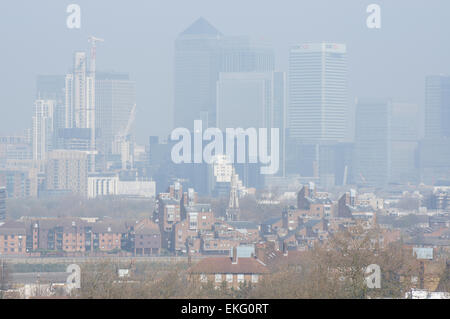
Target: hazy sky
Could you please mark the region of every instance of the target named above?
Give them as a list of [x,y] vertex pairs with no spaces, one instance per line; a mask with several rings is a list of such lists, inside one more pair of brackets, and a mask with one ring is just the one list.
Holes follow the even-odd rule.
[[[1,0],[0,5],[0,37],[1,41],[0,60],[0,134],[18,132],[30,126],[36,74],[65,74],[70,70],[74,50],[88,50],[87,36],[92,35],[104,38],[106,42],[99,45],[97,56],[97,69],[127,72],[137,83],[137,113],[136,124],[138,139],[141,143],[150,135],[168,134],[172,124],[174,40],[176,36],[201,15],[226,35],[246,35],[271,41],[276,49],[277,69],[287,71],[288,47],[295,43],[309,41],[336,41],[346,43],[348,47],[350,75],[350,97],[391,97],[423,104],[424,78],[427,74],[450,73],[450,1],[446,0],[307,0],[176,0],[127,1],[97,0],[27,0]],[[366,28],[366,6],[371,3],[381,4],[382,13],[382,29],[375,30]],[[81,6],[81,30],[66,28],[66,6],[74,2]]]

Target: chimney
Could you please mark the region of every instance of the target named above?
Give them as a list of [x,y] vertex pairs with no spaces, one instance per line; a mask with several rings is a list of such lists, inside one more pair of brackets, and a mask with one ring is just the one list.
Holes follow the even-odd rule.
[[238,261],[237,254],[237,248],[238,247],[234,246],[232,252],[232,264],[237,264],[237,259]]
[[260,260],[260,261],[265,262],[265,248],[263,243],[258,243],[260,244],[256,244],[255,249],[255,257]]
[[286,256],[288,256],[288,252],[287,245],[285,241],[283,241],[283,245],[282,247],[283,251],[283,255]]

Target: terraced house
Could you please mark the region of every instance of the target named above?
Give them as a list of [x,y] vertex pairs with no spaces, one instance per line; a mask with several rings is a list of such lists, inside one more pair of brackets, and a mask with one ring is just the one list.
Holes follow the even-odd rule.
[[210,282],[212,282],[217,288],[225,283],[227,287],[239,289],[241,285],[245,283],[249,284],[256,285],[261,281],[262,277],[268,275],[270,272],[268,267],[262,261],[255,257],[238,257],[236,247],[233,248],[232,256],[228,257],[209,257],[203,259],[188,270],[190,280],[203,284]]
[[129,255],[152,255],[159,254],[161,245],[161,236],[157,225],[151,221],[147,219],[141,221],[95,220],[79,218],[41,218],[39,219],[28,219],[17,221],[9,221],[0,225],[0,254],[17,255],[28,255],[43,256],[50,255],[83,256],[101,255],[107,253],[117,253]]

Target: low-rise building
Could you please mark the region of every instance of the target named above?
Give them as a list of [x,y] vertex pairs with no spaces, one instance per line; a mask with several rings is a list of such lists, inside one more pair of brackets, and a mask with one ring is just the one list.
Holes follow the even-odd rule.
[[26,255],[26,250],[27,234],[25,225],[21,222],[12,221],[8,221],[0,225],[0,256],[5,255]]
[[237,257],[237,248],[234,248],[231,257],[209,257],[203,259],[188,270],[190,280],[205,284],[209,282],[213,283],[217,287],[222,285],[225,283],[228,287],[232,287],[238,289],[245,283],[255,285],[259,283],[263,277],[269,274],[269,268],[261,261],[254,257]]

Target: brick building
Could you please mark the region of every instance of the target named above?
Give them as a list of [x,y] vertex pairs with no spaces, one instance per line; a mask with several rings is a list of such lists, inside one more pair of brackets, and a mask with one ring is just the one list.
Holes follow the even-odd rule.
[[145,255],[157,255],[160,253],[161,243],[161,234],[157,224],[148,219],[144,219],[135,225],[132,229],[133,233],[133,237],[134,247],[132,246],[133,251],[134,255],[140,256]]
[[23,222],[8,221],[0,226],[0,255],[26,255],[26,241],[27,239],[26,228]]
[[202,283],[212,282],[216,286],[221,286],[224,282],[229,287],[239,289],[240,285],[246,283],[250,283],[254,285],[258,284],[263,277],[269,273],[268,267],[260,260],[254,257],[237,257],[237,248],[234,248],[231,257],[209,257],[203,259],[188,270],[190,280]]

